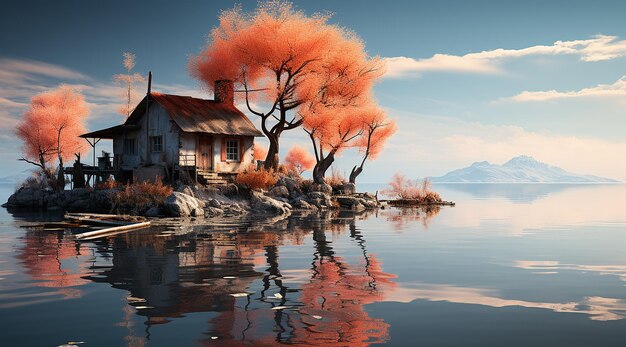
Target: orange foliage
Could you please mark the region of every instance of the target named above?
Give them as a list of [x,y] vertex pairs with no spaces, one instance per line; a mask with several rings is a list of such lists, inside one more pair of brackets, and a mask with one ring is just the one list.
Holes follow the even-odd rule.
[[387,140],[396,132],[397,128],[395,121],[388,119],[383,111],[379,109],[371,109],[370,111],[365,113],[362,118],[364,130],[364,134],[356,141],[355,146],[359,147],[360,152],[364,155],[366,159],[376,159],[382,150]]
[[397,173],[393,177],[387,189],[381,191],[381,193],[387,196],[399,199],[408,200],[416,200],[427,203],[441,202],[442,200],[438,193],[431,191],[431,182],[427,177],[422,181],[407,179],[404,175]]
[[[191,58],[189,65],[191,75],[200,80],[211,90],[215,80],[229,79],[242,86],[248,107],[251,112],[261,117],[265,135],[270,139],[270,146],[266,160],[266,167],[274,167],[274,156],[278,150],[279,137],[282,132],[299,127],[305,118],[319,115],[319,104],[334,105],[335,110],[341,107],[360,104],[357,100],[370,91],[374,80],[383,73],[380,59],[369,59],[365,51],[363,42],[354,34],[343,28],[328,23],[329,15],[320,13],[309,17],[301,11],[295,10],[291,3],[283,1],[270,1],[262,4],[253,14],[244,14],[239,7],[221,13],[219,26],[213,29],[210,35],[210,44],[197,56]],[[259,98],[268,108],[262,111],[252,109],[249,102],[254,96]],[[291,117],[286,114],[290,111],[296,111]]]
[[254,146],[254,160],[263,160],[266,158],[268,150],[267,147],[259,143],[255,143]]
[[296,172],[301,175],[305,171],[312,169],[315,164],[315,160],[311,154],[303,148],[297,145],[293,145],[286,155],[285,160],[285,165],[287,166],[288,170]]
[[97,183],[95,187],[95,190],[106,190],[118,188],[119,182],[113,179],[109,178],[109,179]]
[[146,181],[138,183],[128,184],[121,190],[115,192],[112,197],[113,208],[119,211],[132,211],[138,213],[143,213],[151,207],[155,207],[163,204],[165,200],[173,191],[172,187],[163,184],[160,178],[157,177],[154,183]]
[[257,170],[251,167],[238,173],[236,179],[236,183],[244,186],[248,188],[253,190],[262,189],[266,190],[273,186],[277,182],[278,178],[273,170]]
[[38,94],[33,97],[29,108],[23,116],[21,123],[16,127],[16,134],[23,142],[23,160],[38,166],[42,169],[46,169],[49,162],[55,162],[54,157],[64,160],[72,158],[74,153],[82,153],[86,149],[85,141],[77,136],[86,132],[84,123],[89,111],[87,104],[84,99],[83,95],[66,85],[62,85],[56,89]]

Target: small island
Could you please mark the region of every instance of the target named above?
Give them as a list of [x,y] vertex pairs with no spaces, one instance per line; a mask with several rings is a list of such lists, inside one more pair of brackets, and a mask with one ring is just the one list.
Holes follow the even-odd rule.
[[[221,26],[213,30],[207,47],[189,60],[189,72],[204,88],[213,92],[212,99],[152,91],[152,71],[146,77],[134,72],[135,54],[124,53],[124,73],[114,76],[125,96],[120,112],[125,118],[124,123],[88,131],[85,124],[89,114],[89,105],[79,90],[67,85],[35,95],[14,132],[23,142],[22,161],[33,164],[37,171],[7,200],[6,207],[104,214],[126,214],[150,217],[185,217],[204,218],[245,215],[288,215],[295,210],[318,211],[332,209],[362,210],[380,208],[388,205],[452,205],[430,190],[430,183],[395,178],[383,193],[394,200],[379,201],[378,193],[357,193],[356,182],[368,163],[381,154],[387,141],[396,131],[397,125],[378,104],[373,95],[373,85],[384,74],[384,64],[379,58],[368,56],[362,41],[344,29],[294,10],[289,3],[267,3],[250,17],[235,10],[221,14]],[[330,173],[340,154],[348,150],[357,151],[359,160],[353,164],[348,178]],[[298,28],[302,32],[281,31],[270,33],[256,22],[264,18],[272,18]],[[298,144],[292,146],[280,161],[284,135],[298,133],[310,147],[310,151]],[[97,147],[108,141],[112,150],[97,157]],[[137,86],[148,86],[143,99],[135,98]],[[249,117],[255,117],[261,127],[256,126]],[[311,179],[302,175],[311,171]],[[90,151],[93,157],[85,160]]]

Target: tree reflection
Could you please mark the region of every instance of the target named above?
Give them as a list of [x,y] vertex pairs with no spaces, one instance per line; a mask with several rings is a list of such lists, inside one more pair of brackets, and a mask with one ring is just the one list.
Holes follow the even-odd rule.
[[[324,214],[237,225],[230,229],[224,225],[190,229],[187,234],[158,235],[159,231],[135,232],[82,244],[64,238],[63,234],[27,232],[20,257],[30,276],[42,285],[61,288],[81,285],[89,281],[105,283],[128,292],[118,325],[128,330],[124,341],[128,346],[149,343],[151,328],[195,312],[213,312],[201,343],[272,345],[279,343],[311,345],[363,345],[387,341],[390,326],[381,319],[370,317],[365,310],[365,305],[382,300],[386,292],[394,288],[393,275],[384,272],[376,255],[368,253],[366,239],[358,226],[357,218],[367,218],[368,214],[328,212]],[[314,246],[310,266],[299,269],[291,264],[281,264],[281,250],[290,245],[297,245],[300,252],[310,245]],[[339,255],[333,245],[332,238],[346,235],[358,251],[359,261]],[[145,329],[138,329],[133,317],[145,317]],[[298,271],[297,279],[283,273],[283,268],[289,268],[288,274]],[[71,259],[71,270],[66,266]]]
[[91,253],[87,247],[78,243],[65,239],[64,233],[53,233],[31,230],[25,233],[22,246],[17,257],[22,263],[30,277],[34,281],[33,285],[41,287],[58,288],[58,292],[67,298],[80,297],[81,293],[79,289],[73,288],[90,282],[82,277],[88,272],[89,260]]

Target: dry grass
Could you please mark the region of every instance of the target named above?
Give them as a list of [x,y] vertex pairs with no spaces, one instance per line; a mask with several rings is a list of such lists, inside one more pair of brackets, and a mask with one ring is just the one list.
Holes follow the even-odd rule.
[[173,193],[173,188],[163,184],[160,178],[157,178],[154,183],[145,181],[138,183],[128,184],[121,189],[113,193],[112,200],[114,210],[126,212],[131,211],[137,213],[142,213],[149,209],[149,208],[158,206],[164,203],[165,199]]
[[382,194],[391,198],[403,200],[416,200],[423,203],[435,203],[442,202],[442,200],[438,193],[431,190],[432,185],[428,177],[421,181],[408,179],[404,176],[400,174],[395,174],[389,184],[387,189],[381,191]]
[[265,170],[263,169],[257,170],[252,167],[250,167],[238,173],[235,181],[239,185],[244,186],[249,189],[254,190],[258,190],[260,189],[267,190],[276,184],[278,179],[278,175],[272,170]]
[[326,183],[330,185],[333,189],[334,191],[337,190],[341,189],[346,182],[346,181],[342,174],[333,168],[329,177],[325,177],[324,179]]
[[105,181],[99,182],[98,182],[95,187],[95,190],[105,190],[114,189],[118,187],[119,186],[119,182],[113,179],[110,178]]

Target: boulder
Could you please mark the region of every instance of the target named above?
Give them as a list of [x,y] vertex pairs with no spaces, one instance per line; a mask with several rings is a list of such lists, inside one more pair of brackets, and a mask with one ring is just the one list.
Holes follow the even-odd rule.
[[356,185],[353,183],[352,183],[346,182],[348,183],[344,183],[341,188],[342,194],[351,195],[355,194],[356,192]]
[[315,183],[311,185],[311,192],[319,192],[327,194],[332,194],[332,187],[329,185],[325,183],[319,184],[320,183]]
[[277,215],[289,214],[292,207],[290,204],[276,200],[270,197],[264,195],[262,192],[252,191],[250,200],[250,204],[251,212],[256,213],[276,214]]
[[239,189],[237,185],[233,183],[228,183],[230,184],[222,185],[218,186],[217,188],[219,192],[226,196],[234,196],[239,194]]
[[361,205],[360,199],[355,197],[347,196],[340,196],[336,197],[336,200],[340,206],[340,207],[350,209],[357,209],[359,205]]
[[210,206],[204,209],[204,216],[207,217],[214,217],[219,216],[224,214],[224,210],[214,207]]
[[287,176],[283,176],[277,181],[276,186],[282,186],[286,187],[290,196],[293,196],[295,192],[299,194],[303,191],[301,191],[300,183],[298,179]]
[[272,197],[277,198],[287,198],[291,195],[287,187],[282,185],[278,185],[270,189],[270,190],[268,194]]
[[159,209],[156,207],[151,207],[145,212],[145,216],[148,217],[158,217],[159,213]]
[[179,192],[174,192],[166,198],[163,207],[164,212],[169,216],[178,217],[182,217],[203,215],[204,213],[203,209],[205,204],[201,201],[197,199],[192,196]]
[[328,207],[332,207],[333,205],[332,199],[330,195],[322,192],[314,191],[310,193],[306,196],[308,196],[307,202],[311,203],[317,207],[320,208]]
[[295,209],[308,210],[313,210],[317,209],[317,207],[308,202],[304,199],[300,198],[301,199],[296,199],[294,200],[292,205]]

